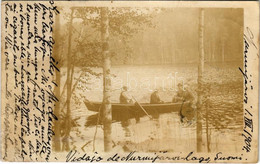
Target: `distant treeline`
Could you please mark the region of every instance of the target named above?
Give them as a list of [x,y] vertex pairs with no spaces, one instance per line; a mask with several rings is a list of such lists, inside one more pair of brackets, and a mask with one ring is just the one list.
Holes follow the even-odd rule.
[[[124,35],[110,34],[110,52],[112,56],[112,65],[118,65],[127,64],[131,65],[150,64],[163,64],[186,63],[195,63],[198,61],[199,51],[199,24],[199,10],[191,8],[174,8],[172,9],[160,9],[155,11],[150,14],[151,25],[148,26],[144,25],[139,26],[141,30],[130,35]],[[243,57],[243,10],[230,8],[231,9],[205,9],[204,43],[205,57],[205,62],[219,62],[242,61]],[[79,66],[90,66],[102,60],[101,49],[100,30],[90,22],[75,20],[73,24],[72,48],[74,65]],[[62,30],[60,38],[58,41],[60,46],[62,47],[60,53],[63,55],[64,65],[66,62],[68,39],[68,24],[61,24]]]

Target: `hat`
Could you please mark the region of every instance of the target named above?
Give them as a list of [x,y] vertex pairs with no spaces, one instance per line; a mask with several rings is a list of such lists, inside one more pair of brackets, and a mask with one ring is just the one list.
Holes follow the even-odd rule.
[[179,87],[182,87],[183,85],[184,84],[180,83],[176,85]]
[[127,86],[123,86],[122,89],[126,91],[127,91]]

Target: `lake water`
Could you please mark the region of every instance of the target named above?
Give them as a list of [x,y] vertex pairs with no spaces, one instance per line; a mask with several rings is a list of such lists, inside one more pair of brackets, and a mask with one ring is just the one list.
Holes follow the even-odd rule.
[[[243,80],[238,68],[240,65],[236,63],[223,64],[205,64],[204,78],[206,83],[205,91],[208,95],[207,102],[203,107],[203,151],[207,151],[207,142],[211,152],[225,151],[230,152],[235,152],[241,149],[243,112]],[[141,117],[138,122],[134,119],[129,119],[124,121],[112,123],[112,138],[114,145],[113,149],[121,151],[131,151],[150,152],[164,150],[175,152],[196,150],[196,120],[188,124],[182,124],[178,113],[160,114],[158,118],[151,119],[147,116]],[[145,66],[117,66],[112,68],[110,72],[114,75],[112,82],[112,93],[111,98],[112,102],[118,102],[122,85],[128,85],[129,91],[139,102],[149,102],[150,95],[155,88],[160,89],[160,96],[166,102],[171,101],[176,92],[176,88],[177,83],[183,82],[187,88],[196,96],[197,78],[197,65],[176,65],[174,66],[167,65]],[[72,147],[78,150],[89,151],[93,151],[93,138],[96,131],[95,142],[94,146],[96,151],[103,151],[103,133],[102,126],[98,126],[96,130],[96,126],[86,127],[85,124],[88,117],[96,113],[87,110],[83,102],[84,98],[93,101],[102,101],[102,80],[90,75],[83,75],[77,85],[72,100],[72,118],[76,120],[77,126],[73,127],[71,133],[71,141]],[[207,108],[208,114],[208,133],[206,134],[205,112]],[[75,78],[79,77],[81,72],[78,67],[75,71]],[[65,79],[64,70],[62,70],[63,78]],[[94,71],[101,72],[100,68]]]

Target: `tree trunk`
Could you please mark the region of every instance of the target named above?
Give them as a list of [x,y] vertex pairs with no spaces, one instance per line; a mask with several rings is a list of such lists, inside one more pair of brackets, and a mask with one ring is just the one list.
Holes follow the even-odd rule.
[[215,59],[215,40],[214,42],[215,38],[214,36],[213,40],[214,39],[212,42],[212,61],[215,62],[216,62]]
[[[59,101],[55,103],[54,111],[55,117],[56,115],[58,119],[59,120],[54,122],[54,134],[55,132],[53,145],[55,151],[60,151],[61,149],[61,139],[60,122],[60,85],[61,77],[60,72],[56,70],[55,75],[55,81],[58,86],[56,87],[55,88],[54,92]],[[56,42],[54,46],[54,51],[53,49],[54,55],[54,59],[59,62],[59,65],[61,65],[60,54],[61,49],[60,48],[60,44],[59,46],[57,42],[60,38],[60,15],[56,15],[55,20],[54,34],[54,38]]]
[[208,96],[207,98],[208,98],[206,102],[206,133],[207,147],[207,152],[211,152],[210,147],[209,131],[209,124],[208,120],[209,122],[208,113],[209,107],[209,103],[208,99],[209,101],[209,96],[210,90],[209,88],[208,92],[209,92],[208,94],[207,92]]
[[211,41],[209,38],[208,43],[208,48],[206,54],[208,54],[207,57],[208,58],[207,61],[208,62],[210,63],[212,60],[212,53],[211,55],[212,51]]
[[72,26],[73,16],[74,10],[72,7],[71,11],[69,26],[68,47],[67,65],[67,98],[66,103],[67,101],[67,107],[66,116],[64,122],[65,120],[65,135],[63,139],[63,148],[65,151],[69,151],[70,149],[69,140],[70,136],[71,124],[71,111],[70,107],[71,93],[71,84],[72,86],[71,79],[72,66],[71,59],[71,50]]
[[111,74],[110,76],[111,63],[109,49],[109,25],[108,12],[108,8],[102,7],[101,10],[101,39],[103,46],[102,44],[103,64],[103,111],[103,115],[104,135],[104,151],[107,152],[111,151],[112,147],[111,130],[112,115],[111,108],[111,103],[110,99],[111,95]]
[[202,119],[201,115],[202,107],[202,90],[203,80],[204,62],[204,9],[200,9],[199,24],[199,57],[198,76],[198,93],[197,112],[197,152],[201,152],[202,150]]
[[225,59],[225,41],[223,37],[222,39],[222,63],[224,63]]

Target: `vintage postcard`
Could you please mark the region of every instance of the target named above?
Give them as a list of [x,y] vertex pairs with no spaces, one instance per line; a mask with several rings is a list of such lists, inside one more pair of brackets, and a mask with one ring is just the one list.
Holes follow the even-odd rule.
[[84,162],[115,163],[119,162],[152,163],[254,163],[258,161],[258,147],[259,57],[259,2],[253,1],[234,2],[228,1],[205,2],[193,1],[78,1],[2,1],[1,6],[1,153],[1,161],[35,161]]

